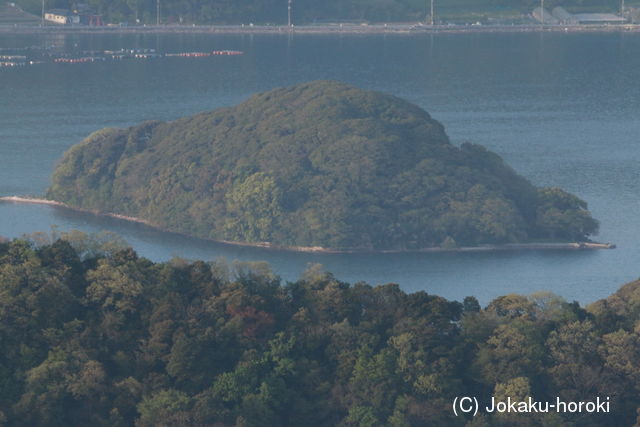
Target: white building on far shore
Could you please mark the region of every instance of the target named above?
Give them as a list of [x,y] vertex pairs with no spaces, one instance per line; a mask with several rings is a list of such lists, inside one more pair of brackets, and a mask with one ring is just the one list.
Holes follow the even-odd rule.
[[539,6],[532,11],[532,15],[537,21],[545,24],[546,25],[587,25],[591,24],[595,25],[618,24],[623,24],[627,22],[626,18],[615,14],[607,13],[579,13],[573,14],[561,7],[556,7],[550,12],[545,9],[543,12]]
[[80,15],[74,14],[70,11],[65,9],[53,9],[45,13],[44,19],[49,22],[65,25],[72,24],[80,24]]

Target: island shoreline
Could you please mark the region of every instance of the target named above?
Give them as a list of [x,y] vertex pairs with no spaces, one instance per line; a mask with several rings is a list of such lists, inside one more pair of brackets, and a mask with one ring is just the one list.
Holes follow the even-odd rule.
[[47,205],[84,213],[113,218],[146,225],[160,231],[227,245],[257,248],[280,251],[307,253],[342,254],[385,254],[408,253],[450,253],[473,252],[519,251],[528,250],[571,250],[612,249],[617,248],[615,244],[608,243],[588,242],[519,243],[503,244],[488,244],[479,246],[446,248],[440,247],[432,247],[412,250],[408,249],[402,250],[335,249],[318,246],[279,246],[264,242],[251,243],[247,242],[238,242],[197,237],[184,233],[166,229],[140,218],[114,213],[109,213],[73,207],[58,201],[40,198],[24,196],[0,196],[0,202]]

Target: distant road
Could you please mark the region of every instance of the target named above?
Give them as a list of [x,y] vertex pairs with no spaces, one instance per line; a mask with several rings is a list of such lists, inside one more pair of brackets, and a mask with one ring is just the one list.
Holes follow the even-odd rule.
[[312,34],[382,34],[386,33],[401,34],[434,33],[489,33],[534,32],[640,32],[640,25],[634,24],[612,25],[566,25],[543,26],[539,24],[521,25],[440,25],[432,26],[415,23],[394,23],[392,24],[372,24],[368,25],[352,24],[303,25],[294,27],[257,25],[177,25],[155,26],[103,26],[99,27],[79,26],[54,26],[0,25],[0,33],[23,33],[27,34],[36,33],[222,33],[285,34],[289,33]]

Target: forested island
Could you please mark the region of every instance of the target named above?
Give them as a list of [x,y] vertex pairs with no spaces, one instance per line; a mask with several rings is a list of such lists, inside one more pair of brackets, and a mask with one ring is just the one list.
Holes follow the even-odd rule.
[[163,229],[214,240],[288,247],[312,247],[355,250],[403,250],[541,241],[584,241],[599,228],[582,200],[558,188],[537,188],[510,168],[498,155],[468,142],[459,147],[450,143],[442,125],[421,108],[396,97],[331,81],[317,81],[258,94],[237,106],[208,112],[170,122],[149,121],[128,129],[102,129],[69,150],[56,168],[46,198],[77,208],[138,218]]
[[[473,296],[456,303],[422,291],[407,295],[395,283],[372,287],[365,283],[346,284],[315,264],[296,282],[284,283],[263,263],[188,262],[178,259],[163,263],[152,263],[114,239],[71,232],[59,236],[35,235],[29,239],[0,242],[0,425],[95,426],[234,426],[422,426],[633,425],[640,405],[640,341],[636,326],[640,320],[640,281],[627,284],[611,296],[585,308],[549,293],[501,296],[482,308]],[[489,414],[481,412],[476,418],[453,415],[452,402],[457,396],[476,396],[482,405],[490,405],[490,398],[545,401],[592,401],[609,398],[610,413],[575,413]]]

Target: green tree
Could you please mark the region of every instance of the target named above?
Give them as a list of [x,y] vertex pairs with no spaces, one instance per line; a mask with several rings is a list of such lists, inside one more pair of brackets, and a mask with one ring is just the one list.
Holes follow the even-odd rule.
[[282,214],[281,201],[281,192],[273,178],[262,172],[258,172],[248,177],[240,184],[236,186],[227,194],[226,201],[227,212],[231,215],[226,225],[226,229],[231,239],[237,240],[256,241],[270,241]]
[[138,406],[140,417],[136,422],[136,426],[188,426],[192,424],[189,412],[191,404],[191,400],[188,395],[180,391],[172,389],[164,389],[150,396],[145,397]]
[[541,188],[538,193],[538,204],[536,225],[539,233],[542,236],[554,239],[561,238],[580,241],[587,239],[588,235],[597,233],[599,225],[597,221],[591,217],[587,209],[587,203],[577,197],[558,188]]

